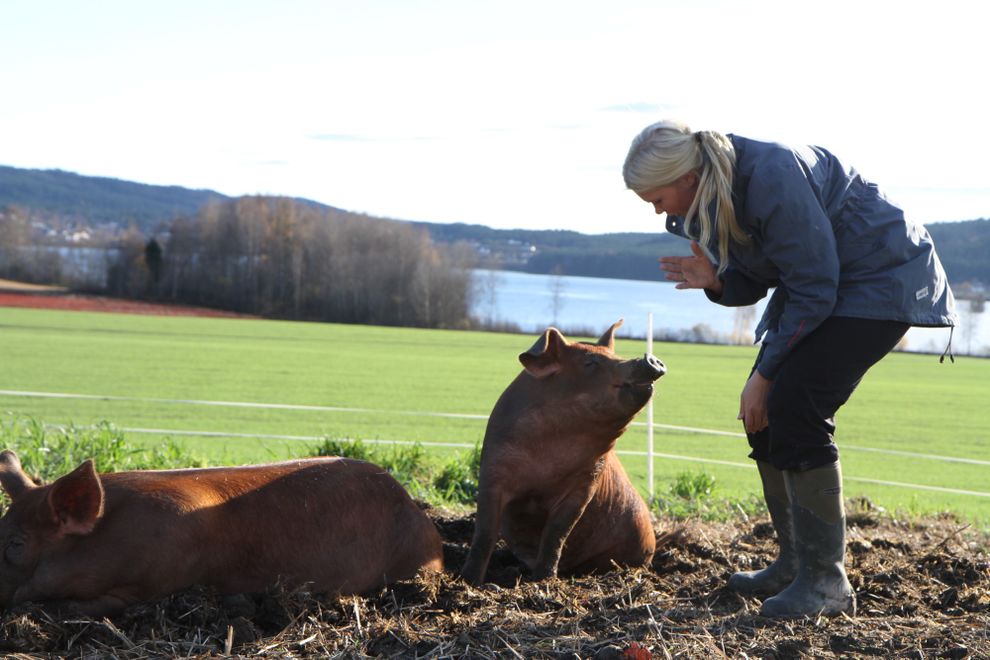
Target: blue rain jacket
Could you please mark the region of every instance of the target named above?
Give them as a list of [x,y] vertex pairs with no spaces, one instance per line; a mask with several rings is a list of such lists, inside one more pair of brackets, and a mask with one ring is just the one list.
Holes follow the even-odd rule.
[[[954,298],[931,237],[923,225],[913,222],[874,185],[819,146],[798,148],[728,135],[737,153],[732,195],[737,221],[750,238],[749,244],[730,243],[729,264],[721,277],[724,292],[718,297],[706,290],[710,300],[726,306],[753,305],[775,288],[756,330],[756,341],[763,339],[764,349],[757,370],[772,380],[792,348],[830,316],[900,321],[916,326],[941,327],[957,325]],[[666,230],[686,238],[698,237],[699,231],[686,227],[682,216],[667,216]],[[717,236],[713,236],[707,250],[717,262]]]

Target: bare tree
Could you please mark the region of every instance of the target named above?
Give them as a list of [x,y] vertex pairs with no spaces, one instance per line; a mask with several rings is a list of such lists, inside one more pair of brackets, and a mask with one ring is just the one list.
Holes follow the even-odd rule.
[[494,327],[497,322],[496,314],[498,299],[498,290],[504,278],[499,269],[499,257],[494,257],[481,264],[481,269],[474,272],[472,294],[477,302],[485,309],[484,320],[488,327]]
[[146,238],[137,226],[131,225],[124,233],[119,242],[115,257],[110,260],[106,285],[108,292],[118,296],[136,298],[144,295],[148,292],[151,275],[145,258]]
[[28,215],[20,209],[13,207],[9,207],[0,210],[0,276],[11,279],[33,281],[29,267],[29,261],[26,250],[31,244],[31,229]]
[[734,314],[734,322],[733,329],[730,335],[730,341],[734,344],[748,344],[752,342],[752,325],[755,318],[756,309],[755,305],[736,307]]
[[969,294],[970,295],[967,313],[960,314],[961,320],[960,327],[966,346],[966,353],[969,355],[974,355],[973,344],[974,337],[978,337],[978,331],[982,314],[985,310],[986,299],[983,292]]
[[281,317],[344,322],[431,327],[461,327],[468,321],[471,256],[466,248],[443,248],[433,245],[426,230],[404,223],[317,209],[285,198],[249,197],[208,205],[195,219],[174,223],[165,257],[167,279],[175,299]]

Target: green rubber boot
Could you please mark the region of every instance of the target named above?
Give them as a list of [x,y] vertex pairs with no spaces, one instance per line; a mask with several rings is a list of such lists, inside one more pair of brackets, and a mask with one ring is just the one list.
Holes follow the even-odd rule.
[[796,553],[798,558],[798,571],[793,583],[777,595],[764,601],[760,613],[764,616],[781,618],[839,614],[844,613],[854,615],[856,607],[855,595],[844,570],[845,538],[845,519],[842,496],[841,466],[837,463],[803,472],[784,471],[784,479],[790,496]]
[[777,538],[779,549],[777,558],[766,568],[759,570],[734,573],[728,580],[728,587],[739,593],[749,595],[775,595],[789,585],[797,575],[798,563],[793,541],[793,529],[790,506],[783,473],[768,463],[761,461],[756,461],[762,482],[764,497]]

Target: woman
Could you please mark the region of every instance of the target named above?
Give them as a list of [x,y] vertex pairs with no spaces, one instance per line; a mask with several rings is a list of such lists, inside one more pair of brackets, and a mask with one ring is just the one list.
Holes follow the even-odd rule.
[[633,141],[623,169],[626,186],[666,217],[666,230],[691,240],[692,256],[661,258],[661,267],[678,289],[703,289],[711,301],[728,306],[752,305],[775,288],[755,333],[762,348],[740,396],[740,413],[762,480],[764,496],[779,542],[779,556],[765,570],[734,573],[728,585],[739,592],[771,595],[760,608],[765,617],[855,613],[855,596],[844,571],[845,525],[838,451],[833,441],[835,412],[846,402],[868,369],[896,346],[910,326],[955,326],[954,299],[930,237],[923,226],[913,223],[873,185],[826,150],[816,147],[795,148],[709,131],[693,132],[680,122],[664,121],[648,126]]

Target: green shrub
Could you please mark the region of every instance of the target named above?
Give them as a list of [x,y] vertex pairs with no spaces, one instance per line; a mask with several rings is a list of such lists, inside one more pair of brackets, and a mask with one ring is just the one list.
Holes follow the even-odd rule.
[[340,440],[327,438],[315,449],[314,456],[340,456],[367,461],[381,466],[391,474],[415,497],[436,504],[472,504],[477,494],[480,459],[480,445],[466,455],[458,455],[438,465],[420,444],[406,445],[378,446],[359,440]]
[[677,475],[669,486],[666,493],[656,496],[652,503],[653,511],[661,516],[679,519],[695,517],[705,520],[725,520],[740,516],[758,515],[766,511],[760,498],[753,496],[741,499],[721,498],[712,495],[716,491],[717,479],[708,473],[695,473],[685,472]]
[[151,447],[130,445],[122,430],[105,421],[91,427],[60,427],[46,425],[35,419],[12,416],[0,420],[0,447],[10,449],[17,453],[25,472],[47,482],[66,474],[88,459],[93,459],[98,473],[137,469],[166,469],[201,465],[202,461],[194,457],[181,445],[169,438]]
[[356,459],[371,462],[377,462],[377,458],[376,451],[368,444],[359,439],[353,440],[338,440],[330,438],[326,438],[316,449],[314,456],[336,456]]
[[716,483],[715,477],[706,473],[685,473],[687,472],[676,475],[674,483],[670,487],[670,493],[675,496],[687,500],[697,500],[709,497],[715,489]]
[[476,445],[474,449],[469,453],[466,461],[462,455],[448,460],[433,479],[433,487],[444,500],[461,504],[473,504],[477,498],[480,467],[480,445]]

